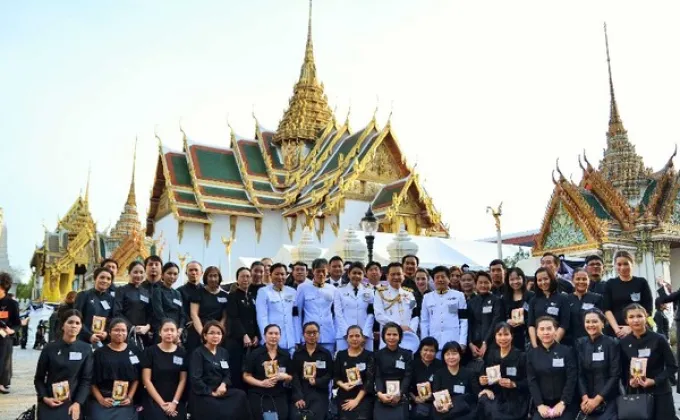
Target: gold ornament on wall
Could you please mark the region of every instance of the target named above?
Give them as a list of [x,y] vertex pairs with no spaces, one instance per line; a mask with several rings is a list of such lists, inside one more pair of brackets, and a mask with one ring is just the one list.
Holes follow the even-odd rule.
[[254,224],[256,235],[257,241],[259,244],[260,240],[262,231],[262,218],[255,218],[254,220]]

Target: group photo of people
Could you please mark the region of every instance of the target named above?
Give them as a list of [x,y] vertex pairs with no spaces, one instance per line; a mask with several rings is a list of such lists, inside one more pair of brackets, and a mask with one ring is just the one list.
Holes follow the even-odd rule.
[[[672,395],[678,366],[669,342],[668,321],[663,313],[667,304],[680,302],[680,295],[660,280],[655,294],[646,279],[634,276],[634,260],[627,251],[618,251],[613,261],[617,276],[604,280],[604,260],[592,254],[566,278],[559,274],[560,257],[549,253],[543,256],[540,267],[529,277],[519,267],[507,268],[502,260],[491,261],[486,271],[440,265],[430,269],[420,267],[417,255],[408,255],[387,265],[344,261],[339,257],[283,265],[266,258],[237,270],[235,282],[225,280],[219,268],[192,261],[185,266],[185,284],[176,287],[181,267],[154,255],[123,268],[108,258],[94,272],[94,288],[73,295],[57,309],[48,344],[41,349],[34,380],[37,402],[36,417],[42,420],[163,420],[174,419],[277,420],[461,419],[465,420],[584,419],[677,419]],[[0,370],[7,356],[5,343],[20,324],[15,306],[4,304],[5,279],[0,281]],[[112,284],[119,270],[127,270],[128,285]]]

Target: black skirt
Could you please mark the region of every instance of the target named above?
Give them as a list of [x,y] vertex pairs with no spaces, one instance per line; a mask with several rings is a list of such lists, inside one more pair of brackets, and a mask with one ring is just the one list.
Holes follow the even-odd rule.
[[355,409],[351,411],[345,411],[341,408],[345,401],[338,398],[337,397],[335,402],[337,406],[337,418],[340,420],[370,420],[373,418],[374,400],[371,395],[366,395]]
[[143,404],[143,410],[141,414],[141,419],[146,420],[186,420],[187,414],[186,404],[182,401],[178,404],[177,409],[178,415],[174,417],[168,417],[159,405],[150,397],[145,398]]
[[324,420],[326,417],[328,412],[329,400],[328,395],[323,395],[316,392],[312,392],[304,396],[305,408],[300,411],[295,405],[295,401],[292,401],[291,407],[289,411],[291,420],[302,420],[304,417],[307,420]]
[[481,418],[487,418],[497,420],[522,420],[527,418],[529,407],[529,400],[502,400],[497,397],[493,400],[491,400],[484,395],[478,400],[478,408]]
[[248,407],[246,395],[242,390],[229,386],[226,396],[218,398],[212,396],[191,394],[192,403],[191,404],[191,414],[192,418],[200,420],[210,419],[219,420],[250,420],[251,416]]
[[[36,416],[37,420],[72,420],[72,417],[67,413],[72,402],[66,402],[60,406],[55,408],[48,407],[44,402],[39,402],[37,405],[37,411]],[[84,418],[83,417],[83,411],[85,407],[81,406],[81,414],[80,419]]]
[[374,405],[374,419],[395,420],[409,420],[409,407],[407,403],[401,402],[396,405],[390,405],[384,404],[377,399]]

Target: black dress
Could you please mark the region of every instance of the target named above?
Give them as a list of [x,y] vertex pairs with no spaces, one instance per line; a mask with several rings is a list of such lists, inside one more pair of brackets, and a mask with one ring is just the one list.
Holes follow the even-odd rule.
[[[207,288],[203,287],[195,291],[190,297],[190,303],[199,305],[198,316],[203,326],[209,321],[216,321],[220,322],[226,313],[227,301],[227,293],[220,288],[216,294],[211,293]],[[193,324],[187,333],[187,350],[191,352],[202,345],[201,337]]]
[[409,414],[408,409],[408,391],[410,388],[412,372],[412,351],[399,347],[393,351],[386,346],[376,353],[375,393],[386,393],[386,381],[398,381],[401,398],[400,402],[395,405],[387,404],[382,403],[377,397],[374,406],[374,418],[379,419],[388,419],[392,420],[407,419]]
[[483,386],[482,388],[491,390],[495,397],[492,401],[484,395],[479,400],[479,410],[481,418],[488,418],[496,420],[515,420],[526,419],[529,409],[528,383],[526,378],[526,354],[514,347],[504,358],[499,348],[492,348],[485,357],[485,367],[500,366],[501,378],[508,378],[516,384],[516,388],[505,388],[496,383],[492,385]]
[[[104,398],[112,398],[114,381],[123,381],[128,383],[128,393],[134,382],[140,379],[140,355],[135,348],[128,346],[125,350],[119,351],[113,350],[108,345],[94,351],[93,374],[92,384],[96,385]],[[107,408],[100,405],[92,394],[89,403],[89,418],[96,420],[133,420],[137,418],[136,410],[134,405],[118,406]]]
[[512,294],[503,296],[503,300],[505,312],[504,320],[512,319],[512,310],[522,308],[524,311],[524,323],[516,327],[512,327],[513,346],[521,351],[525,351],[528,347],[528,330],[527,332],[528,315],[531,301],[534,297],[535,293],[531,291],[525,291],[525,292],[521,300],[514,300]]
[[14,340],[18,333],[21,326],[21,321],[19,315],[18,302],[7,295],[0,300],[0,327],[7,327],[14,330],[14,334],[4,337],[0,337],[0,385],[9,386],[11,381],[13,352]]
[[[186,357],[186,352],[183,348],[179,347],[173,352],[164,352],[158,345],[154,345],[145,349],[142,360],[142,369],[150,369],[151,373],[151,381],[164,402],[172,402],[179,384],[181,372],[186,372],[188,368],[188,361]],[[153,399],[146,391],[143,400],[143,412],[144,420],[168,420],[166,415],[158,404]],[[177,409],[178,415],[172,419],[178,420],[182,420],[186,419],[186,405],[184,399],[181,397]]]
[[[419,395],[418,389],[418,384],[429,382],[431,390],[434,378],[434,374],[444,366],[441,360],[435,358],[429,365],[425,365],[419,357],[416,357],[413,362],[413,370],[410,389],[410,393],[417,396]],[[427,419],[431,418],[433,408],[432,399],[431,399],[424,403],[418,404],[413,400],[410,412],[410,417],[412,420],[419,419]]]
[[[372,352],[365,350],[357,356],[349,356],[348,350],[341,350],[336,355],[334,370],[334,381],[348,382],[347,369],[357,367],[361,377],[361,384],[354,386],[350,391],[346,391],[338,387],[336,399],[338,418],[340,420],[346,420],[371,419],[373,414],[374,393],[374,358]],[[351,411],[346,411],[342,410],[342,406],[347,400],[355,398],[361,390],[365,390],[366,394],[356,408]]]
[[152,322],[152,327],[155,333],[156,341],[160,341],[160,324],[166,318],[174,320],[181,329],[186,324],[186,317],[183,308],[182,296],[177,290],[166,286],[163,282],[159,282],[151,286],[152,294],[152,309],[153,313]]
[[[263,420],[263,412],[276,412],[279,419],[288,419],[289,408],[288,395],[289,387],[285,385],[283,381],[278,381],[274,387],[270,388],[264,388],[250,385],[248,389],[248,398],[253,420]],[[276,356],[272,359],[269,354],[266,345],[255,349],[247,355],[243,368],[243,373],[248,373],[255,379],[260,381],[266,379],[264,363],[266,362],[277,361],[279,368],[279,372],[291,374],[292,370],[292,361],[288,352],[278,347]]]
[[[78,402],[81,407],[81,419],[85,408],[85,403],[89,394],[92,377],[93,357],[90,345],[78,340],[69,344],[60,339],[46,345],[41,352],[36,369],[34,380],[38,401],[37,420],[71,420],[68,410],[72,402]],[[70,396],[68,401],[56,408],[49,407],[42,401],[44,397],[54,397],[52,385],[64,381],[68,381]]]
[[[228,354],[225,348],[217,346],[215,355],[203,345],[192,352],[189,369],[191,380],[191,415],[193,419],[238,420],[247,420],[251,418],[248,408],[246,394],[242,390],[232,387],[230,370],[228,362]],[[216,397],[211,395],[223,382],[227,388],[226,396]]]
[[227,307],[227,338],[225,341],[225,346],[229,353],[233,374],[232,381],[237,388],[246,389],[242,379],[242,366],[246,350],[243,345],[243,337],[247,334],[251,340],[257,337],[260,345],[259,331],[255,307],[255,294],[237,289],[228,294]]
[[453,403],[453,407],[445,413],[441,413],[433,409],[433,419],[460,420],[472,420],[477,418],[477,396],[480,390],[478,380],[475,374],[469,369],[461,367],[456,375],[452,375],[448,368],[445,366],[434,374],[433,388],[433,392],[448,390]]
[[580,298],[574,294],[569,295],[568,299],[570,307],[570,326],[567,334],[561,344],[572,346],[579,338],[587,336],[584,326],[584,311],[594,308],[602,310],[603,300],[602,296],[596,293],[588,292]]
[[[152,315],[151,297],[146,289],[141,287],[136,287],[132,282],[118,288],[116,292],[113,315],[115,317],[121,317],[128,322],[128,328],[131,329],[137,326],[151,325]],[[151,345],[152,341],[152,332],[150,329],[149,333],[142,335],[136,335],[145,347]]]
[[[297,401],[304,400],[307,413],[307,420],[324,420],[328,411],[330,386],[333,376],[333,358],[330,352],[319,345],[311,355],[310,355],[304,345],[294,353],[292,363],[292,372],[293,378],[292,385],[291,414],[291,419],[298,419],[302,418],[298,409],[294,406]],[[304,379],[304,369],[305,363],[313,363],[316,368],[315,384],[311,385],[308,379]]]
[[[76,298],[74,309],[80,311],[83,317],[82,328],[79,338],[83,341],[89,343],[92,335],[91,331],[93,318],[95,316],[106,317],[107,329],[113,314],[114,299],[108,291],[100,292],[93,288],[79,293]],[[100,343],[97,347],[102,348],[104,344]]]
[[[634,303],[638,303],[644,307],[648,314],[653,313],[653,300],[650,288],[646,279],[633,276],[630,281],[623,281],[618,277],[607,280],[603,297],[603,310],[612,312],[619,326],[626,326],[623,313],[623,309],[630,304]],[[611,327],[607,326],[608,333],[612,335]]]
[[[540,342],[538,347],[531,349],[527,356],[527,377],[531,396],[535,407],[542,405],[553,407],[561,401],[565,403],[565,410],[561,416],[555,418],[561,420],[570,420],[574,419],[578,410],[574,400],[578,373],[577,368],[577,363],[571,348],[555,342],[548,350]],[[544,419],[536,409],[533,419],[538,420]]]
[[[544,292],[540,291],[532,300],[529,305],[529,313],[528,326],[536,328],[536,320],[543,316],[549,316],[553,318],[557,321],[559,328],[565,329],[565,336],[569,333],[570,321],[570,308],[568,295],[558,292],[553,292],[550,296],[546,296]],[[537,337],[537,343],[540,347],[540,341]]]
[[603,403],[587,418],[594,420],[612,420],[616,418],[616,398],[618,394],[618,387],[621,375],[620,353],[621,351],[617,340],[609,336],[602,335],[593,340],[588,336],[576,339],[575,348],[579,371],[577,401],[580,401],[582,396],[593,398],[599,394],[603,399]]

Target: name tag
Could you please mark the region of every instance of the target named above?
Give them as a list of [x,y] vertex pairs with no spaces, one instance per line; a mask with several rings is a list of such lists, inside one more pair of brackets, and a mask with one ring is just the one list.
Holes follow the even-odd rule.
[[145,303],[149,303],[149,299],[148,296],[142,295],[140,295],[140,301],[144,302]]
[[465,386],[461,385],[454,385],[453,389],[453,393],[458,394],[464,394],[465,392]]
[[108,302],[106,301],[101,301],[101,306],[106,310],[110,310],[111,308]]
[[604,352],[598,352],[592,354],[592,361],[604,361]]
[[183,363],[183,357],[173,356],[173,364],[181,366]]
[[326,369],[326,362],[324,361],[316,361],[316,365],[317,369]]
[[457,304],[449,304],[448,307],[448,312],[451,314],[457,314],[458,312],[458,308]]
[[564,359],[562,358],[558,359],[553,359],[552,367],[564,367]]
[[366,364],[364,363],[358,363],[357,362],[356,367],[359,371],[365,371],[366,368]]
[[111,291],[110,294],[111,296],[115,298],[116,294],[116,293],[115,291]]
[[590,303],[584,303],[582,306],[582,310],[589,310],[594,308],[594,304]]
[[559,308],[557,307],[552,307],[552,306],[547,308],[547,312],[549,315],[558,316],[559,314]]
[[181,300],[175,299],[174,298],[172,302],[178,306],[182,307],[182,303]]
[[410,300],[408,303],[409,309],[414,309],[416,307],[417,303],[415,300]]
[[639,293],[632,293],[630,296],[631,300],[634,302],[639,302],[641,298],[641,294]]
[[225,303],[227,302],[227,298],[223,297],[218,297],[217,299],[218,303]]
[[484,306],[482,309],[482,313],[484,314],[488,314],[492,313],[492,306]]
[[509,376],[517,376],[517,368],[515,367],[507,367],[506,370],[506,375]]
[[396,360],[395,367],[398,369],[405,369],[405,362],[400,360],[398,360],[397,362]]
[[135,355],[129,357],[130,363],[134,365],[137,364],[139,364],[139,360],[137,356]]
[[281,374],[285,374],[286,372],[286,368],[284,367],[280,367],[279,369],[279,373]]
[[651,353],[651,350],[647,348],[645,349],[638,349],[638,357],[641,358],[646,358],[650,357]]
[[220,364],[221,368],[226,369],[230,368],[229,367],[228,362],[223,360],[219,362],[221,363]]
[[525,303],[524,301],[523,308],[525,311],[529,311],[530,308],[528,303],[526,301]]
[[80,352],[70,352],[69,355],[69,360],[73,361],[82,360],[82,353]]

